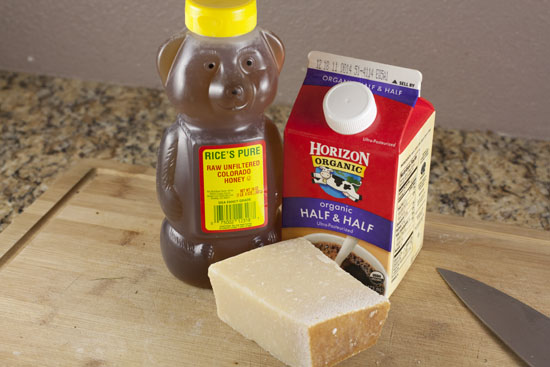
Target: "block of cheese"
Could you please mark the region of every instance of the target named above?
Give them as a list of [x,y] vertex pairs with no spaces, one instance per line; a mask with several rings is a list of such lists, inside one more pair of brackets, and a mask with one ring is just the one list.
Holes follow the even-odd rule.
[[342,269],[307,240],[301,238],[281,242],[253,250],[211,265],[208,272],[214,293],[219,318],[249,339],[253,340],[281,361],[291,366],[331,366],[371,346],[376,342],[389,311],[389,303],[387,299],[365,286]]

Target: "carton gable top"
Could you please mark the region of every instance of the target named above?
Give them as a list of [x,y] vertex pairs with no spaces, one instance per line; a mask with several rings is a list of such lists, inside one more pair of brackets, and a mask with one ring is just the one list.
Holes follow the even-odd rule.
[[[289,118],[286,131],[306,134],[309,130],[312,134],[325,136],[329,140],[340,141],[348,136],[336,133],[327,125],[323,112],[322,103],[325,95],[332,86],[347,81],[358,81],[368,86],[373,92],[379,113],[371,127],[353,136],[362,140],[367,146],[370,142],[377,145],[377,150],[392,153],[400,153],[409,143],[433,111],[433,106],[427,101],[419,97],[420,91],[421,75],[418,71],[355,59],[317,52],[312,52],[309,56],[309,68]],[[394,80],[390,83],[386,83],[390,79]]]

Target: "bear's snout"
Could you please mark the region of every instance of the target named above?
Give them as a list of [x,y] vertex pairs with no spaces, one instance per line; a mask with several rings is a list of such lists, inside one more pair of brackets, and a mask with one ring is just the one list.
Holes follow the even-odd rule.
[[248,85],[245,80],[233,81],[220,80],[219,82],[212,81],[209,90],[209,98],[218,106],[225,110],[241,110],[251,103],[254,97],[254,91],[253,87]]
[[226,89],[226,93],[229,93],[234,96],[237,97],[241,96],[244,92],[244,88],[242,86],[238,85],[239,86],[235,86],[227,88]]

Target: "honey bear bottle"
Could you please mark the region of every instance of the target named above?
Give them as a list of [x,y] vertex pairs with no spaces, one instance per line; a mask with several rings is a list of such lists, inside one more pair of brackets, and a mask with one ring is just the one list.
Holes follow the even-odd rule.
[[280,241],[282,176],[282,142],[278,129],[263,113],[276,96],[278,77],[284,61],[284,48],[282,42],[272,33],[257,27],[256,0],[187,0],[185,7],[185,22],[187,29],[160,46],[157,63],[159,74],[168,96],[178,111],[177,121],[165,131],[160,146],[157,168],[157,188],[158,198],[166,217],[161,226],[161,249],[166,265],[175,276],[190,284],[201,287],[211,287],[206,273],[210,264],[260,246]]

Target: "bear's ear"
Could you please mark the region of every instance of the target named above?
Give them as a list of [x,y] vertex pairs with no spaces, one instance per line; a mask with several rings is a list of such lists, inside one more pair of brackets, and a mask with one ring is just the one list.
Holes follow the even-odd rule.
[[266,30],[262,30],[261,32],[267,44],[276,63],[279,73],[280,73],[283,66],[284,61],[285,57],[285,51],[284,46],[280,39],[274,34]]
[[165,42],[159,49],[157,59],[157,69],[159,73],[163,86],[166,86],[169,74],[172,67],[173,62],[180,48],[186,37],[185,32],[174,36]]

